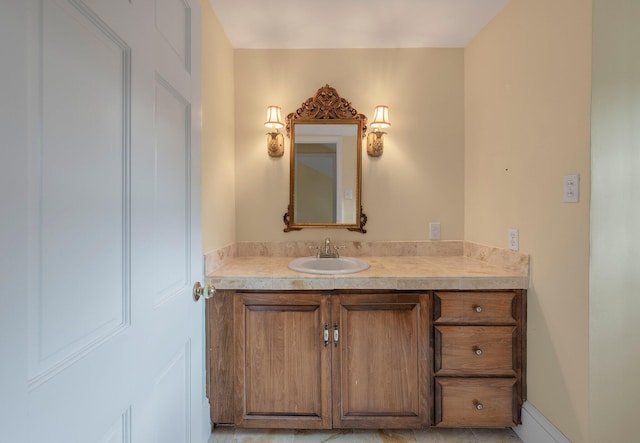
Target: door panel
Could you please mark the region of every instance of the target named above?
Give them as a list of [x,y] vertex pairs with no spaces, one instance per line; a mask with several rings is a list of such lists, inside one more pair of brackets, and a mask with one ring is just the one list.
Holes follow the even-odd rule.
[[190,379],[191,351],[191,343],[187,342],[180,347],[177,354],[173,356],[166,366],[162,368],[154,381],[154,393],[153,402],[156,407],[157,415],[155,416],[157,441],[181,443],[190,441],[190,418],[189,407],[191,394],[189,383]]
[[[93,0],[25,0],[26,29],[19,37],[28,49],[25,69],[27,113],[19,125],[29,136],[25,145],[27,187],[16,190],[28,204],[28,221],[21,232],[27,237],[28,275],[24,304],[29,310],[22,335],[28,337],[23,356],[27,373],[28,427],[19,441],[110,442],[204,442],[208,438],[203,385],[203,303],[193,303],[190,286],[202,277],[200,221],[200,138],[198,124],[191,119],[191,107],[200,108],[199,4],[179,1],[183,16],[171,16],[174,0],[143,0],[108,2]],[[157,28],[157,11],[164,10],[163,26],[185,33],[180,57]]]
[[131,429],[131,411],[127,410],[122,416],[118,417],[113,424],[103,436],[103,437],[99,439],[99,443],[127,443],[130,441]]
[[155,282],[157,291],[153,298],[156,305],[175,295],[188,293],[190,287],[191,247],[189,233],[191,214],[189,193],[190,187],[190,165],[189,161],[190,147],[190,104],[160,76],[156,76],[155,111],[155,120],[156,136],[155,145],[154,210],[153,223],[155,227],[156,267],[156,277]]
[[[98,18],[89,11],[78,9],[67,3],[45,2],[42,9],[41,85],[40,112],[38,126],[40,138],[32,157],[30,248],[33,269],[30,292],[30,339],[29,380],[31,387],[37,386],[128,326],[130,255],[129,235],[130,219],[127,202],[129,198],[129,139],[126,129],[129,125],[129,47]],[[101,267],[88,259],[92,250],[101,252]]]
[[190,57],[190,44],[191,46],[190,32],[191,22],[190,18],[191,11],[189,5],[182,0],[167,0],[163,1],[155,0],[155,27],[173,51],[175,56],[181,61],[186,71],[190,72],[191,68]]

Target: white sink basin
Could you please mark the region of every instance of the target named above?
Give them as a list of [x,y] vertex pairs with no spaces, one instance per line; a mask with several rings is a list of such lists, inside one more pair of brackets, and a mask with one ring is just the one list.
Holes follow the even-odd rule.
[[293,271],[316,274],[347,274],[360,272],[369,268],[369,264],[362,260],[351,257],[327,258],[310,257],[297,258],[291,261],[288,266]]

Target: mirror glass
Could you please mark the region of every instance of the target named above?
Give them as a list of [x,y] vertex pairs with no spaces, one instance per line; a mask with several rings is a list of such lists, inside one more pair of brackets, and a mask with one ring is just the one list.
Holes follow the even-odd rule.
[[288,210],[284,215],[285,232],[307,228],[341,228],[366,233],[364,226],[368,218],[362,213],[361,194],[361,176],[362,138],[366,132],[367,117],[357,112],[346,99],[340,97],[336,90],[327,84],[318,90],[315,96],[309,98],[294,112],[287,115],[286,128],[291,143],[290,176],[290,198]]
[[293,223],[305,225],[314,224],[327,225],[331,224],[348,225],[355,225],[359,216],[357,204],[359,192],[359,163],[358,159],[359,125],[355,123],[331,123],[326,124],[308,123],[294,123],[292,134],[292,185]]

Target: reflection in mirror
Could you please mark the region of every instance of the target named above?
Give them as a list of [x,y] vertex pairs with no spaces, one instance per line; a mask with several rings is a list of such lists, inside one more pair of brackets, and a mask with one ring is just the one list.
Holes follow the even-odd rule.
[[358,128],[356,124],[329,124],[325,125],[295,124],[294,165],[294,221],[303,224],[355,224],[357,213],[355,202],[357,187],[357,142]]
[[357,112],[348,101],[340,97],[335,89],[327,85],[318,90],[315,96],[307,99],[295,113],[290,113],[286,119],[286,127],[291,143],[290,182],[290,200],[289,207],[283,218],[286,226],[285,232],[307,228],[341,228],[365,233],[366,216],[362,211],[361,198],[361,159],[362,139],[366,131],[367,117]]

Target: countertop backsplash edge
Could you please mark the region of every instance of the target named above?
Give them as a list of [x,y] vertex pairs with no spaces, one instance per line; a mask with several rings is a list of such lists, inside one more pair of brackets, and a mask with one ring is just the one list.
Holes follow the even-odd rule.
[[[335,244],[341,247],[341,252],[344,256],[359,257],[376,256],[380,257],[389,256],[462,256],[481,261],[494,266],[529,274],[529,256],[520,252],[484,245],[469,241],[453,240],[451,241],[376,241],[372,242],[354,241],[336,241]],[[293,241],[291,242],[239,242],[231,244],[204,254],[205,262],[205,274],[207,275],[219,268],[228,260],[237,257],[251,256],[274,257],[289,257],[293,258],[311,255],[321,242],[316,241]]]

